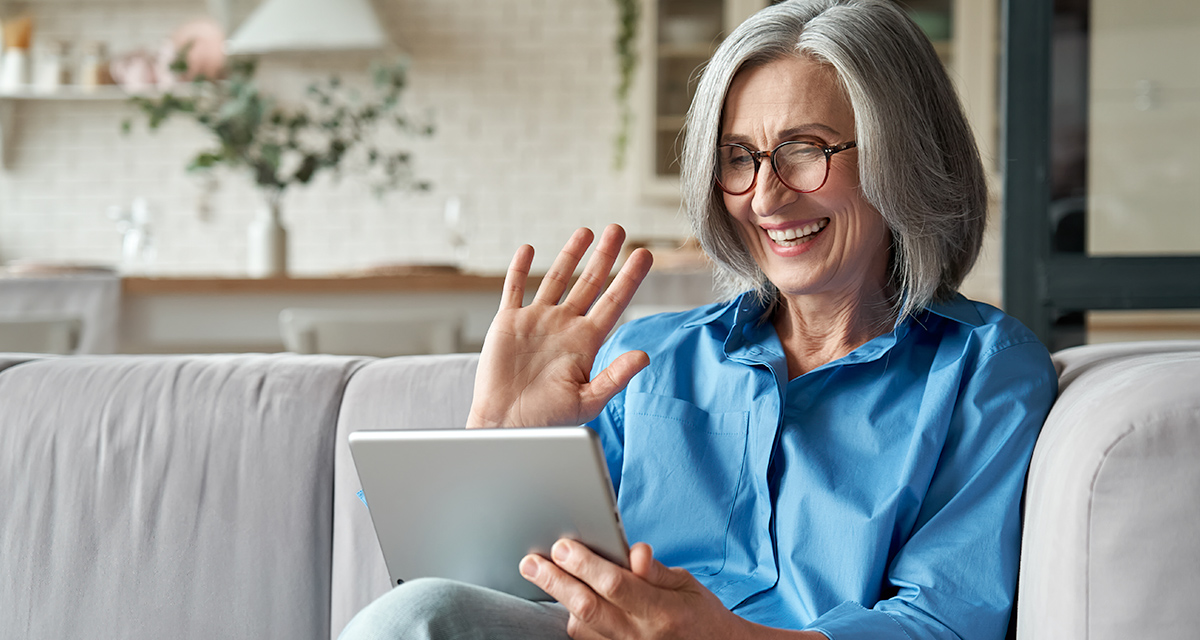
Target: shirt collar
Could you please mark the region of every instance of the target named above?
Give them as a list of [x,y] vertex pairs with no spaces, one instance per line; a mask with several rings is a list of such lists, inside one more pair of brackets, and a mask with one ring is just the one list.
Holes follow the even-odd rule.
[[944,302],[930,304],[925,310],[930,313],[972,327],[978,327],[986,323],[973,302],[957,292],[952,298]]
[[[708,311],[688,322],[685,326],[722,325],[726,333],[724,348],[726,355],[733,359],[765,364],[784,359],[782,347],[771,323],[761,321],[765,308],[754,292],[749,291],[724,304],[713,305]],[[925,326],[924,317],[930,314],[973,327],[986,323],[973,303],[959,293],[949,300],[931,304],[923,311],[898,323],[892,330],[869,341],[842,358],[826,364],[818,369],[877,360],[885,355],[910,333],[914,325]]]
[[[720,324],[725,330],[725,353],[728,358],[759,364],[769,364],[784,358],[784,348],[770,322],[760,322],[765,308],[754,292],[749,291],[722,305],[713,305],[708,311],[686,323],[685,327]],[[929,314],[974,327],[986,323],[972,302],[956,292],[954,297],[940,303],[932,303],[914,317],[906,318],[885,334],[877,336],[840,358],[816,368],[820,370],[829,367],[862,363],[880,359],[909,334],[915,324],[924,328]]]

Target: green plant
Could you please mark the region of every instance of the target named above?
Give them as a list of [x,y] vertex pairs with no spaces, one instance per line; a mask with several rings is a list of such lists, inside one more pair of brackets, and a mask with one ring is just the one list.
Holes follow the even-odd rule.
[[637,48],[637,36],[640,19],[640,0],[615,0],[618,8],[619,25],[614,45],[618,58],[619,79],[616,92],[620,112],[618,129],[615,139],[615,165],[618,170],[623,167],[627,153],[633,114],[630,102],[630,97],[634,76],[638,62]]
[[[430,183],[415,178],[410,152],[403,150],[386,150],[375,144],[379,134],[389,127],[409,136],[429,136],[434,132],[431,123],[414,121],[400,109],[400,100],[407,81],[407,66],[403,59],[371,65],[372,94],[366,98],[344,85],[337,75],[310,85],[302,102],[286,106],[260,91],[255,80],[256,59],[233,60],[224,79],[194,78],[178,92],[170,91],[154,96],[133,96],[130,101],[146,116],[149,130],[156,130],[166,121],[177,116],[188,116],[213,136],[216,146],[198,152],[186,167],[190,171],[206,171],[221,167],[250,170],[254,181],[274,206],[289,186],[307,184],[325,169],[338,175],[354,155],[377,195],[393,189],[427,191]],[[172,65],[172,71],[186,77],[186,49]],[[122,125],[127,133],[132,127],[128,119]]]

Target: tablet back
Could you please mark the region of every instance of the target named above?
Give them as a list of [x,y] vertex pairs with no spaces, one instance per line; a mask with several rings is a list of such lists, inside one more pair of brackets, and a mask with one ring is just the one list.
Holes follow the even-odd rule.
[[627,568],[628,550],[599,440],[587,427],[556,427],[470,430],[392,431],[359,431],[349,435],[349,444],[393,585],[419,577],[442,577],[484,586],[531,599],[549,599],[546,594],[521,577],[517,567],[522,556],[533,551],[548,556],[551,545],[562,536],[579,539],[601,555]]

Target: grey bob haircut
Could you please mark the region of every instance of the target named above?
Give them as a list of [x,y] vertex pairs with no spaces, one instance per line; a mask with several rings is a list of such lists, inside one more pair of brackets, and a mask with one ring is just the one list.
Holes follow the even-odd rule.
[[714,182],[714,163],[724,102],[733,77],[741,70],[790,56],[806,57],[833,67],[854,111],[861,187],[865,198],[882,216],[892,235],[889,279],[892,310],[897,322],[920,311],[930,303],[952,297],[978,256],[986,223],[987,189],[979,152],[952,85],[927,37],[891,0],[789,0],[760,11],[734,30],[722,43],[702,73],[686,122],[681,181],[685,210],[701,246],[716,265],[719,286],[726,298],[751,289],[770,307],[780,302],[778,290],[768,281],[745,246]]

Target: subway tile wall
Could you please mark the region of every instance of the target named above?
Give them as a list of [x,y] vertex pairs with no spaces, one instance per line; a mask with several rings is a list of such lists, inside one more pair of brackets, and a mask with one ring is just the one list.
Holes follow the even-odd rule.
[[[301,275],[346,272],[390,263],[451,262],[455,256],[443,218],[447,201],[458,197],[466,223],[467,251],[463,266],[475,272],[502,272],[517,245],[528,242],[540,250],[534,268],[544,268],[574,228],[620,222],[632,237],[669,240],[687,235],[676,206],[647,204],[638,197],[633,172],[614,170],[612,142],[619,117],[613,91],[617,80],[612,41],[616,31],[616,3],[605,0],[382,0],[375,4],[392,38],[413,59],[405,106],[417,114],[429,114],[438,128],[433,138],[402,142],[412,149],[417,173],[435,185],[428,193],[387,195],[381,200],[352,175],[319,178],[311,185],[290,190],[284,204],[284,219],[290,231],[291,272]],[[208,181],[183,172],[189,156],[206,145],[205,134],[193,123],[180,119],[151,134],[136,117],[131,134],[121,134],[121,122],[135,113],[124,101],[53,101],[14,102],[14,124],[5,171],[0,172],[0,260],[28,259],[118,263],[121,237],[106,210],[143,196],[152,207],[155,254],[154,273],[240,275],[246,265],[246,230],[258,207],[258,197],[246,176],[221,171]],[[37,18],[36,38],[107,42],[115,56],[139,48],[155,49],[177,26],[208,11],[202,0],[38,0],[27,4]],[[328,56],[264,59],[259,74],[266,87],[298,97],[307,83],[334,71],[352,82],[363,81],[367,58]]]

